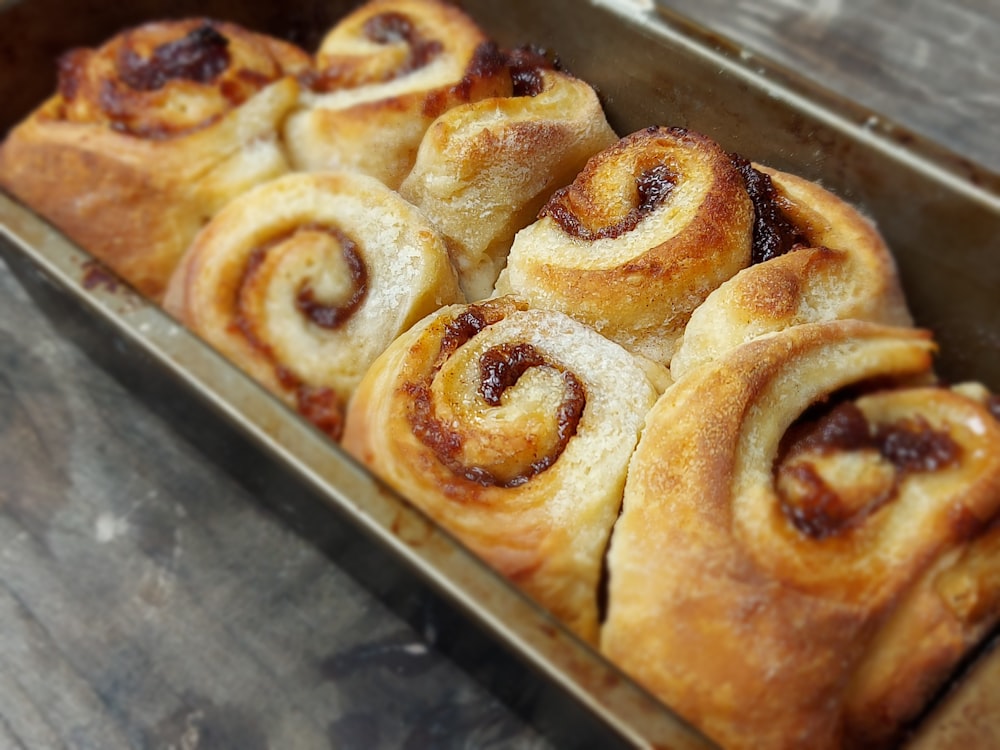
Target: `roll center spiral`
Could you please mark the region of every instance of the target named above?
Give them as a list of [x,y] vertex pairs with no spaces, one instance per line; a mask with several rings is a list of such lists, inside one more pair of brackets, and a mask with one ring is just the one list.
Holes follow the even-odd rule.
[[[556,192],[539,215],[551,217],[568,235],[587,241],[619,237],[633,230],[641,220],[666,202],[680,181],[680,177],[668,164],[653,164],[648,166],[639,165],[633,178],[632,195],[613,203],[606,202],[605,197],[588,185],[575,183]],[[606,210],[605,206],[610,206],[613,213]],[[601,209],[595,212],[595,206]]]
[[[562,393],[554,418],[554,434],[524,441],[534,450],[513,463],[509,455],[504,455],[500,466],[487,466],[468,463],[463,457],[468,437],[454,421],[440,417],[434,399],[433,382],[449,357],[482,331],[499,319],[487,305],[473,307],[446,324],[435,363],[423,381],[407,383],[404,387],[411,405],[408,416],[413,434],[454,474],[482,486],[509,488],[520,486],[555,463],[575,434],[586,404],[586,392],[583,383],[571,372],[551,360],[529,343],[502,343],[487,349],[479,356],[479,392],[488,407],[501,407],[504,394],[518,383],[528,371],[539,367],[558,374]],[[492,439],[483,438],[489,444]]]
[[870,425],[863,412],[853,402],[844,402],[812,425],[801,427],[802,432],[793,436],[776,465],[776,485],[783,513],[800,532],[814,539],[821,539],[845,533],[894,499],[904,478],[912,474],[934,472],[957,465],[961,454],[961,448],[948,433],[935,429],[922,417],[907,418],[875,426]]
[[278,381],[285,390],[295,394],[299,411],[325,431],[337,438],[342,427],[343,402],[330,388],[310,386],[287,366],[280,363],[269,341],[267,322],[267,289],[280,274],[282,255],[295,255],[296,246],[307,255],[313,255],[313,250],[320,250],[319,256],[333,248],[339,249],[347,272],[346,286],[348,290],[341,301],[332,302],[324,298],[308,277],[299,282],[291,304],[308,322],[326,330],[334,330],[343,326],[363,303],[368,289],[368,272],[355,242],[338,228],[316,223],[308,223],[283,232],[269,239],[250,252],[236,291],[234,326],[254,349],[272,363]]
[[444,49],[440,40],[426,38],[421,35],[407,16],[397,11],[375,15],[365,22],[363,29],[367,38],[379,44],[393,44],[406,43],[408,50],[407,57],[401,65],[386,74],[389,79],[401,76],[426,66]]
[[332,330],[339,328],[353,315],[365,299],[368,288],[368,271],[359,253],[356,243],[338,229],[316,225],[309,225],[298,231],[317,231],[330,235],[340,247],[342,257],[349,274],[350,289],[345,301],[336,303],[319,299],[315,288],[307,281],[303,282],[296,296],[295,305],[297,310],[315,324],[325,329]]

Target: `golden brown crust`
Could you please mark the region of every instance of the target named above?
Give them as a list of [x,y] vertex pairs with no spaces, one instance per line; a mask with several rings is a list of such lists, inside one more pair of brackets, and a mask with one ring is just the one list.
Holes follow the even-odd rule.
[[[151,24],[124,32],[96,50],[76,50],[62,67],[61,91],[12,131],[0,150],[0,184],[149,296],[158,301],[172,269],[195,234],[226,201],[255,184],[287,171],[287,163],[277,137],[278,123],[297,101],[298,85],[293,75],[308,66],[308,56],[295,48],[228,24],[193,19]],[[207,35],[226,51],[226,56],[200,73],[153,64],[157,50],[170,49],[170,44],[213,45],[199,40]]]
[[742,270],[711,293],[692,315],[671,365],[673,377],[680,377],[696,366],[721,355],[725,351],[765,333],[808,322],[838,319],[856,319],[898,326],[912,325],[891,252],[873,225],[854,208],[814,182],[760,165],[754,167],[770,177],[776,190],[778,208],[804,237],[806,245]]
[[597,586],[609,530],[618,512],[626,466],[647,409],[655,398],[655,390],[631,355],[592,330],[559,313],[525,309],[524,303],[509,296],[445,309],[406,332],[372,365],[350,404],[343,442],[344,447],[581,635],[593,642],[597,628]]
[[532,221],[553,191],[571,181],[591,156],[617,141],[593,89],[583,82],[557,70],[542,69],[537,72],[540,90],[529,95],[485,99],[449,110],[433,123],[422,141],[414,168],[400,187],[401,194],[424,211],[449,240],[453,258],[468,300],[478,300],[490,296],[516,232]]
[[[855,402],[865,430],[816,428],[793,440],[788,428],[812,405],[855,383],[925,377],[930,370],[932,345],[926,332],[848,320],[803,325],[757,338],[677,381],[652,410],[630,468],[621,518],[614,529],[609,558],[609,611],[600,642],[609,657],[727,748],[878,747],[917,712],[993,615],[960,624],[953,612],[947,628],[938,627],[948,607],[939,593],[942,571],[956,566],[995,596],[996,564],[958,564],[981,544],[996,545],[984,531],[1000,510],[1000,425],[979,403],[941,388],[899,388],[875,392]],[[918,447],[910,454],[891,445],[913,439]]]
[[422,137],[433,120],[453,106],[487,97],[510,95],[513,86],[502,56],[468,15],[450,3],[439,0],[370,0],[337,23],[322,41],[315,57],[318,76],[310,91],[304,92],[301,105],[287,120],[284,131],[294,168],[303,170],[350,169],[373,175],[396,190],[412,166]]
[[711,139],[678,128],[650,128],[631,135],[592,158],[570,186],[558,192],[548,203],[538,221],[517,234],[497,290],[523,295],[533,306],[559,310],[574,316],[634,352],[666,364],[691,313],[710,291],[749,263],[753,210],[740,176],[729,157]]
[[433,310],[462,298],[442,240],[416,209],[375,179],[352,173],[303,174],[298,172],[259,186],[229,203],[199,235],[173,276],[164,307],[244,370],[334,436],[339,438],[343,408],[368,366],[396,336]]

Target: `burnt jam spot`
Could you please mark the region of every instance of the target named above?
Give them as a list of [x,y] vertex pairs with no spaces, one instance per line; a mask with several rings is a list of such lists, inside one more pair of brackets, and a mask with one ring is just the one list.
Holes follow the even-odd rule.
[[658,165],[640,175],[636,182],[638,197],[637,213],[642,216],[653,211],[668,199],[671,193],[676,186],[676,175],[665,165]]
[[894,481],[888,491],[871,499],[860,509],[850,507],[823,479],[810,463],[793,464],[780,469],[792,477],[802,491],[793,504],[782,496],[781,509],[797,529],[811,538],[821,539],[840,533],[858,524],[895,497],[904,478],[910,474],[935,472],[956,465],[961,457],[961,448],[948,433],[935,429],[921,416],[906,418],[872,428],[859,408],[852,402],[843,402],[810,426],[799,426],[799,432],[790,445],[783,446],[778,464],[797,454],[808,453],[827,455],[837,452],[874,450],[895,469]]
[[777,192],[769,175],[756,170],[748,160],[737,154],[731,154],[730,157],[735,167],[742,177],[749,197],[754,208],[754,220],[751,257],[751,263],[759,263],[784,254],[799,246],[809,245],[808,238],[782,213],[777,200]]
[[322,62],[322,71],[301,76],[300,83],[318,94],[373,84],[385,83],[409,74],[429,64],[444,51],[444,45],[438,40],[424,37],[409,17],[399,12],[386,12],[369,17],[362,26],[362,33],[368,40],[381,45],[406,45],[406,56],[397,64],[378,68],[375,72],[364,65],[359,67],[355,58],[350,55],[334,55]]
[[204,24],[180,39],[158,46],[149,58],[144,58],[128,47],[123,48],[118,57],[118,70],[120,78],[131,88],[138,91],[157,91],[173,79],[181,79],[208,84],[229,67],[228,39],[209,24]]
[[363,32],[370,40],[380,44],[393,44],[403,42],[409,43],[415,37],[415,30],[409,18],[403,14],[396,12],[377,14],[366,20],[363,27]]
[[567,186],[556,191],[540,213],[539,218],[549,216],[569,235],[587,241],[619,237],[633,230],[640,221],[668,200],[673,191],[679,183],[679,176],[668,165],[660,164],[645,170],[635,178],[636,196],[636,203],[620,221],[594,229],[587,226],[581,218],[574,204],[574,185]]
[[[461,101],[466,101],[470,100],[473,87],[477,82],[498,76],[507,69],[507,57],[493,40],[479,43],[476,48],[461,80],[449,90],[450,95]],[[429,97],[424,106],[424,115],[436,117],[446,109],[448,104],[448,98],[444,92],[439,92],[435,95]]]
[[438,418],[434,410],[431,384],[447,357],[487,327],[502,319],[502,313],[486,305],[473,305],[446,325],[437,361],[424,381],[403,384],[402,390],[410,402],[409,422],[414,436],[435,454],[440,462],[458,476],[485,487],[513,488],[522,485],[555,463],[575,434],[586,405],[585,387],[574,374],[549,361],[530,344],[504,344],[484,352],[480,365],[480,391],[487,403],[495,406],[500,404],[503,393],[512,386],[532,367],[549,367],[561,373],[565,392],[556,414],[557,441],[550,451],[530,464],[524,472],[502,479],[484,467],[464,465],[459,457],[465,442],[462,435]]
[[367,268],[358,251],[357,244],[338,229],[316,225],[306,225],[295,231],[321,231],[333,236],[341,248],[342,256],[348,268],[351,282],[351,295],[345,302],[335,305],[327,304],[316,300],[314,290],[307,283],[298,292],[295,303],[298,310],[318,326],[330,330],[335,330],[345,323],[353,315],[364,300],[368,289],[368,275]]
[[487,78],[495,76],[504,70],[507,64],[507,58],[497,44],[493,41],[489,40],[477,44],[466,70],[465,78]]
[[512,80],[514,96],[536,96],[544,91],[544,80],[543,71],[558,68],[556,63],[545,49],[531,45],[526,45],[512,50],[508,56],[508,65]]
[[805,426],[803,433],[796,441],[796,451],[812,451],[820,453],[831,453],[835,451],[851,451],[863,449],[871,443],[870,426],[862,411],[853,403],[849,401],[841,404],[812,424]]
[[500,405],[503,393],[517,382],[529,368],[541,366],[545,361],[541,354],[530,344],[523,343],[514,345],[506,344],[486,352],[480,361],[481,381],[480,391],[487,403],[493,406]]

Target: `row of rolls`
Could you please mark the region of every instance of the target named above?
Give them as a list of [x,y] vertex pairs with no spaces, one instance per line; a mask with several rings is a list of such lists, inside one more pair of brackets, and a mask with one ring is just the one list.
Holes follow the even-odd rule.
[[198,19],[147,24],[60,58],[58,92],[10,133],[0,149],[0,185],[44,216],[296,410],[723,748],[892,747],[1000,618],[1000,400],[980,383],[945,384],[935,376],[933,335],[913,324],[890,251],[870,220],[817,183],[749,161],[697,132],[658,125],[621,137],[609,127],[596,92],[537,48],[500,49],[461,10],[439,0],[370,0],[336,23],[314,53],[228,23]]

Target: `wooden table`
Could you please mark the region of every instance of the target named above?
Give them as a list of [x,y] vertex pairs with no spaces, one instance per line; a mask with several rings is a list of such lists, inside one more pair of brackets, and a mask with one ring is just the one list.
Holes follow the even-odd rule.
[[[549,743],[337,567],[257,504],[248,492],[70,344],[27,298],[4,266],[0,270],[0,748],[218,748],[302,750],[316,748],[547,747]],[[998,172],[1000,168],[1000,5],[996,0],[760,0],[735,7],[729,0],[670,0],[664,4],[743,44],[748,51],[774,59]]]

